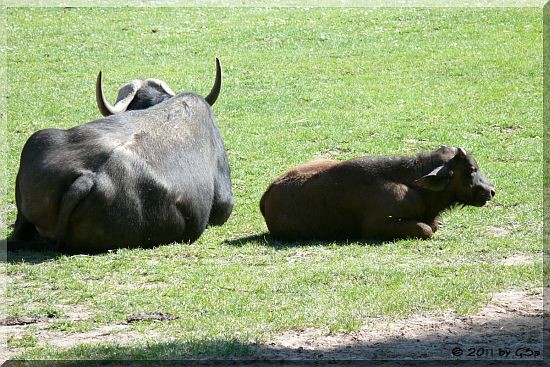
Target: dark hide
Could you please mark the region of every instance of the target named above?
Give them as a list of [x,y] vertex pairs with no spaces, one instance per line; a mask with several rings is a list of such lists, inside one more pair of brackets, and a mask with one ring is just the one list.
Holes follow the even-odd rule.
[[479,170],[476,161],[461,148],[443,147],[431,153],[411,158],[382,158],[364,157],[342,162],[327,160],[314,161],[298,167],[275,180],[261,198],[260,208],[272,236],[287,240],[308,239],[318,239],[363,238],[367,239],[430,238],[439,225],[438,215],[443,211],[458,204],[482,206],[495,195],[495,189]]
[[122,112],[66,130],[50,129],[38,131],[31,136],[23,148],[16,185],[17,218],[12,240],[30,240],[38,235],[57,244],[52,246],[68,252],[95,252],[124,247],[146,247],[178,241],[193,242],[200,236],[208,224],[221,225],[228,219],[233,207],[229,165],[220,133],[212,111],[205,99],[193,93],[181,93],[145,109]]

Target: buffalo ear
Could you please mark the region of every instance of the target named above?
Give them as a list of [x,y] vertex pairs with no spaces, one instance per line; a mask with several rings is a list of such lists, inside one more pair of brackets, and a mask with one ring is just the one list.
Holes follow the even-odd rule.
[[449,183],[452,175],[452,171],[451,171],[444,166],[439,166],[426,175],[423,176],[415,180],[414,184],[421,188],[432,191],[440,191],[444,190]]

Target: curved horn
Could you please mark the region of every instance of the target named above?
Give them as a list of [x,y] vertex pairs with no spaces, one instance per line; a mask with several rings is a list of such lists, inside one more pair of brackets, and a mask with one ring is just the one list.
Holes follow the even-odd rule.
[[113,110],[112,106],[106,101],[103,93],[102,84],[102,72],[100,71],[97,77],[96,84],[96,101],[101,114],[104,116],[108,116],[113,114],[115,113]]
[[103,93],[102,84],[102,72],[100,71],[97,78],[96,85],[96,100],[99,109],[103,116],[107,116],[119,113],[126,111],[127,108],[134,98],[138,90],[142,86],[143,82],[142,80],[135,80],[123,86],[119,92],[119,95],[115,106],[111,106],[106,100]]
[[215,82],[209,94],[205,98],[205,99],[211,107],[216,101],[219,95],[221,88],[221,67],[220,62],[218,58],[216,58],[216,73]]

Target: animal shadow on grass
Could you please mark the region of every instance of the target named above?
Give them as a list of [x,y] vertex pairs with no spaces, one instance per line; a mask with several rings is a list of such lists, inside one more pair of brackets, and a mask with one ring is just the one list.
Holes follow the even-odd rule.
[[225,240],[224,244],[235,246],[243,246],[252,243],[259,243],[277,249],[283,249],[295,247],[310,246],[327,246],[332,245],[345,246],[351,243],[359,243],[370,246],[379,246],[390,242],[379,240],[350,239],[328,240],[303,240],[287,241],[278,239],[274,237],[268,232],[264,232],[264,233],[249,235],[229,240]]
[[[179,340],[152,342],[145,345],[92,344],[76,346],[72,351],[58,351],[58,359],[67,359],[67,355],[74,355],[76,359],[86,359],[85,366],[132,366],[136,367],[163,366],[198,366],[229,365],[278,366],[282,365],[303,366],[332,365],[396,367],[413,366],[432,367],[448,365],[453,366],[543,366],[541,317],[527,318],[517,315],[487,321],[485,324],[466,329],[442,337],[443,331],[434,330],[423,335],[410,335],[373,342],[362,340],[340,344],[321,346],[314,344],[294,344],[288,345],[277,342],[260,343],[229,338],[187,341]],[[467,357],[467,350],[473,345],[477,349],[501,347],[513,351],[536,351],[538,355],[510,355],[508,361],[495,355],[486,355],[482,358]],[[38,367],[83,366],[82,361],[43,361],[11,360],[2,366],[9,367]]]
[[58,258],[64,254],[60,252],[52,249],[52,244],[44,241],[14,241],[8,238],[4,238],[1,242],[0,247],[0,262],[4,262],[12,264],[22,263],[33,264],[37,264]]

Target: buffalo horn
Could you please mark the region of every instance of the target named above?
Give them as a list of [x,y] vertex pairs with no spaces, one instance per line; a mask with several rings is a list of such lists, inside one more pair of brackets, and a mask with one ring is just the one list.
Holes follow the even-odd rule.
[[216,58],[216,73],[215,82],[210,92],[205,98],[205,99],[209,104],[211,106],[215,103],[219,95],[221,88],[221,67],[220,62],[218,58]]

